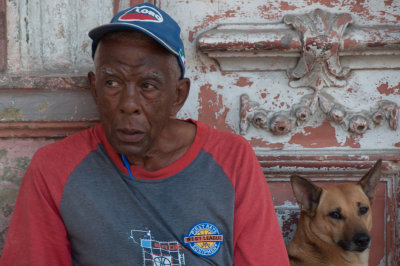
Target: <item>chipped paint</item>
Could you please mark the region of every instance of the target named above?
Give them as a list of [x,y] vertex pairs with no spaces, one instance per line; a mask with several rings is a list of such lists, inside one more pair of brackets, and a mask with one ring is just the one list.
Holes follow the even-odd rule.
[[377,89],[380,93],[388,96],[391,95],[400,95],[400,84],[399,82],[396,86],[390,87],[388,82],[385,83],[380,85]]
[[199,98],[200,107],[198,111],[199,113],[199,120],[203,121],[218,128],[231,132],[235,132],[226,122],[226,117],[229,111],[229,108],[227,108],[223,101],[223,97],[221,94],[217,94],[212,88],[212,85],[208,83],[203,85],[200,87]]
[[284,145],[283,143],[269,143],[268,141],[258,138],[251,138],[249,142],[253,147],[267,148],[272,149],[281,149],[285,146]]
[[329,122],[325,120],[322,125],[316,128],[312,127],[305,127],[303,132],[293,135],[288,143],[292,144],[296,143],[300,145],[305,148],[313,148],[336,147],[342,146],[337,141],[335,133],[335,128],[331,126]]
[[0,121],[20,121],[24,119],[24,115],[22,111],[22,110],[12,107],[8,107],[10,108],[6,108],[1,112],[0,113]]
[[38,106],[39,112],[41,113],[47,110],[50,105],[50,103],[48,102],[42,102],[44,103],[39,103]]
[[354,136],[350,136],[346,138],[346,141],[343,146],[347,146],[353,148],[361,148],[361,145],[359,141],[359,138]]
[[292,202],[287,200],[281,205],[277,205],[276,204],[275,209],[284,239],[286,246],[291,240],[296,230],[298,221],[300,214],[300,212],[299,207],[297,203],[293,204]]
[[28,166],[33,155],[37,149],[47,144],[53,143],[55,141],[42,139],[37,140],[31,139],[8,139],[1,141],[0,158],[0,234],[0,252],[1,252],[10,221],[11,221],[11,214],[14,207],[17,196],[18,190],[22,180],[22,178]]
[[207,15],[200,24],[201,25],[196,26],[191,30],[189,32],[189,42],[193,42],[195,38],[195,36],[198,32],[200,30],[207,27],[212,24],[213,24],[220,19],[229,17],[233,17],[236,15],[237,11],[235,10],[226,10],[224,14],[220,14],[211,16],[212,15]]
[[9,156],[8,151],[3,149],[4,150],[0,150],[0,161],[2,166],[0,169],[0,233],[0,252],[1,252],[5,239],[9,224],[11,220],[11,216],[17,196],[19,187],[21,182],[22,176],[26,169],[31,158],[25,156],[21,157],[11,158]]
[[210,72],[217,72],[217,69],[215,65],[211,65],[210,68]]
[[283,1],[281,3],[281,9],[284,10],[295,10],[297,7],[295,5],[291,5],[287,2]]
[[235,85],[239,87],[244,87],[253,85],[254,82],[250,81],[249,78],[245,77],[239,77],[236,81]]

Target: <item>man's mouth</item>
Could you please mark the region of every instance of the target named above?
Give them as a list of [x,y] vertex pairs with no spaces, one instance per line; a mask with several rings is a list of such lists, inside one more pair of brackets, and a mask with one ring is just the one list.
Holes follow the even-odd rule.
[[142,141],[145,136],[145,134],[144,132],[133,129],[120,129],[116,131],[117,138],[122,141],[124,142],[128,142],[135,143]]

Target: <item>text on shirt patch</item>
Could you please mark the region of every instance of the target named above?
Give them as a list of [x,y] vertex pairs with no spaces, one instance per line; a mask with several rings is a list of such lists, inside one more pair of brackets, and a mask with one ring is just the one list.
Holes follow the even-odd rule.
[[189,247],[195,254],[205,257],[209,257],[215,255],[219,250],[224,240],[224,236],[220,231],[214,224],[205,222],[194,225],[189,231],[188,235],[183,238],[183,243]]

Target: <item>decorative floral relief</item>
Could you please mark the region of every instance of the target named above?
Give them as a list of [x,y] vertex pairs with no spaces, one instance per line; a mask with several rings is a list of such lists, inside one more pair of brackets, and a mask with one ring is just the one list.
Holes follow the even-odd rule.
[[[305,95],[298,104],[293,105],[290,111],[286,111],[272,112],[262,108],[258,103],[250,100],[247,94],[241,95],[241,111],[240,134],[246,134],[250,125],[271,132],[276,135],[284,135],[288,133],[294,128],[300,126],[311,118],[314,112],[308,107],[313,95]],[[382,125],[386,120],[391,130],[396,130],[399,116],[399,109],[396,103],[386,100],[379,101],[377,107],[367,111],[353,112],[335,101],[329,94],[322,92],[319,96],[319,108],[327,117],[332,122],[341,126],[350,132],[359,135],[364,133],[369,129]]]
[[288,72],[289,77],[294,80],[290,82],[290,86],[295,87],[309,87],[317,91],[325,87],[342,87],[346,85],[346,80],[342,79],[349,73],[350,69],[342,67],[339,60],[339,53],[341,46],[343,34],[348,24],[352,22],[352,17],[348,14],[333,14],[317,9],[310,13],[302,15],[288,15],[284,17],[284,22],[293,26],[301,34],[302,48],[302,52],[301,57],[294,69],[289,69]]
[[258,103],[250,100],[247,94],[241,95],[241,111],[240,134],[246,134],[250,125],[262,129],[271,131],[274,135],[283,135],[288,133],[294,128],[300,126],[311,118],[318,108],[325,114],[330,121],[342,126],[350,132],[359,135],[364,133],[372,127],[382,125],[385,120],[391,129],[396,130],[399,113],[396,103],[385,100],[378,102],[378,107],[368,111],[354,112],[337,102],[333,98],[327,91],[331,87],[344,87],[347,83],[346,79],[351,69],[340,66],[339,52],[342,48],[342,38],[348,24],[352,22],[350,14],[333,14],[316,8],[313,12],[302,15],[288,15],[284,17],[284,22],[293,26],[300,34],[302,42],[302,54],[295,68],[287,70],[290,80],[289,85],[294,88],[305,87],[313,89],[314,93],[302,97],[299,103],[293,105],[289,111],[272,112],[262,108]]

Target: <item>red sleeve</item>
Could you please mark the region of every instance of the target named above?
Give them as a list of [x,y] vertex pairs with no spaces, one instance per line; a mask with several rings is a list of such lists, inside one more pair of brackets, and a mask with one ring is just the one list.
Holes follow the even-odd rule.
[[44,158],[36,154],[33,159],[24,177],[19,193],[0,262],[1,265],[14,266],[28,265],[32,266],[41,265],[45,266],[50,265],[72,265],[70,250],[70,246],[67,235],[66,229],[61,218],[57,202],[54,196],[55,191],[51,191],[54,187],[46,181],[42,172],[38,166]]
[[0,265],[14,266],[22,266],[26,265],[33,266],[72,265],[70,242],[60,212],[60,206],[64,187],[70,174],[91,151],[95,150],[99,141],[97,136],[102,129],[98,126],[87,130],[82,131],[63,140],[49,145],[39,150],[34,156],[22,182],[1,258]]
[[278,266],[289,265],[288,257],[278,221],[276,215],[271,197],[266,180],[255,154],[251,150],[243,160],[243,166],[235,184],[236,197],[235,202],[234,240],[235,244],[234,257],[234,265],[276,265]]
[[[225,172],[230,179],[235,189],[234,239],[234,266],[245,266],[272,265],[282,266],[289,265],[288,256],[266,180],[259,164],[258,160],[251,147],[245,139],[238,135],[224,136],[210,136],[211,141],[207,145],[216,160],[223,168]],[[227,142],[230,143],[229,149],[226,149]]]

